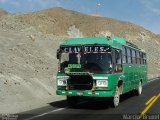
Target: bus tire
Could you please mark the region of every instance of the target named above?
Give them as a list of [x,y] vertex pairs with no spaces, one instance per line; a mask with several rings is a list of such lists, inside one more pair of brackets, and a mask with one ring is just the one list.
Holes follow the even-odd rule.
[[140,80],[139,83],[138,87],[136,91],[136,95],[140,96],[142,93],[142,87],[143,89],[142,84],[142,82]]
[[120,100],[120,89],[117,85],[116,89],[115,94],[112,100],[112,105],[115,109],[119,104]]
[[76,106],[78,102],[78,97],[76,96],[67,96],[67,101],[69,105],[69,106],[73,107],[77,107]]

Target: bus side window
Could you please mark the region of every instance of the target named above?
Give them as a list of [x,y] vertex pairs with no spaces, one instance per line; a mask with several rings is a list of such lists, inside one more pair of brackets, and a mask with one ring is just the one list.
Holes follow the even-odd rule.
[[143,53],[143,64],[146,64],[146,55],[147,54]]
[[127,61],[129,65],[131,62],[131,52],[130,48],[127,48]]
[[121,50],[115,50],[115,61],[116,63],[115,68],[115,72],[122,72],[122,56],[121,58],[122,54]]
[[135,54],[135,50],[132,49],[132,64],[136,64],[136,59]]
[[143,59],[142,52],[140,52],[140,64],[143,64]]
[[122,52],[122,59],[123,63],[127,63],[127,58],[126,49],[123,45]]
[[136,51],[136,58],[137,64],[140,64],[140,56],[139,51]]

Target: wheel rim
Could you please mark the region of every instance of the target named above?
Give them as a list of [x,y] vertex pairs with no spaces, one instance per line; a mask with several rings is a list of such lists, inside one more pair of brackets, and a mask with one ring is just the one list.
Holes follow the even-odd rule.
[[120,97],[119,92],[119,88],[117,88],[116,91],[114,98],[114,105],[115,107],[118,106]]

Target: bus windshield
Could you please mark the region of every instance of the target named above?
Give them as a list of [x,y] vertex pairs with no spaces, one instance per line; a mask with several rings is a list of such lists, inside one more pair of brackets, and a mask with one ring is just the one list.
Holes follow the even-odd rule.
[[[106,47],[106,45],[103,49],[101,46],[95,47],[96,46],[92,47],[93,48],[87,46],[86,48],[82,49],[81,50],[79,46],[79,52],[77,48],[73,48],[73,45],[72,48],[64,48],[64,50],[70,50],[70,52],[67,52],[65,51],[61,53],[60,62],[60,71],[63,72],[67,71],[72,72],[82,72],[99,73],[110,73],[112,69],[112,61],[111,50]],[[93,50],[97,49],[96,50],[96,51]]]
[[111,58],[111,54],[109,53],[86,53],[88,54],[84,54],[84,71],[90,72],[93,73],[110,73],[112,67]]

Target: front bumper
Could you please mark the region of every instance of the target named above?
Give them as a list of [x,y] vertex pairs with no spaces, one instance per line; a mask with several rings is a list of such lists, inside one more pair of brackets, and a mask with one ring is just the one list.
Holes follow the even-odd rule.
[[81,96],[96,97],[113,97],[114,96],[114,92],[112,91],[98,91],[84,90],[66,90],[68,91],[64,90],[56,90],[56,94],[59,95],[74,96]]

